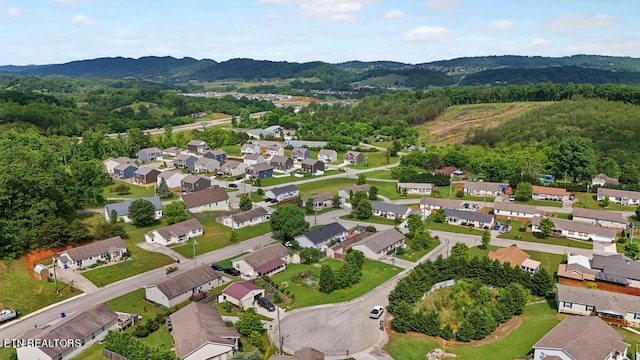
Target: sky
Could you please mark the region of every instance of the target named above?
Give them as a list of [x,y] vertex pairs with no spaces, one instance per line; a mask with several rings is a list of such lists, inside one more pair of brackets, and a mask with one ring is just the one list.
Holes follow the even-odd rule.
[[640,57],[640,2],[636,0],[179,0],[0,0],[0,65],[50,64],[104,57],[174,56],[223,61],[234,58],[297,62],[322,61],[333,63],[355,60],[367,61],[386,60],[413,64],[469,56],[503,55],[558,56],[589,54]]

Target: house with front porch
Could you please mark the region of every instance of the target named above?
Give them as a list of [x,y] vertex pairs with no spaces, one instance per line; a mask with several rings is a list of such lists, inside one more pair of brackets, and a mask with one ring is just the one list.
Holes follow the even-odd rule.
[[397,218],[402,219],[406,219],[411,212],[411,208],[407,206],[403,205],[398,205],[390,203],[376,201],[372,201],[371,203],[373,215],[383,217],[389,219],[395,219]]
[[640,192],[614,189],[604,188],[601,187],[597,189],[597,201],[603,201],[606,196],[611,203],[619,204],[627,206],[636,206],[640,205]]
[[264,222],[268,221],[270,217],[270,213],[266,209],[262,207],[258,207],[242,212],[226,217],[222,219],[222,225],[236,229],[242,228],[248,226],[254,226]]
[[266,290],[248,281],[239,281],[233,283],[222,291],[221,298],[221,302],[226,301],[239,308],[245,310],[256,306],[256,302],[260,297],[264,297]]
[[616,229],[621,231],[627,228],[630,221],[621,214],[622,213],[603,210],[596,210],[581,208],[573,208],[573,214],[572,221],[582,222],[604,227]]
[[287,264],[293,262],[293,254],[285,246],[280,243],[275,243],[255,250],[255,251],[232,260],[233,267],[242,273],[243,278],[254,278],[266,275],[271,276],[285,270]]
[[162,305],[168,308],[187,301],[192,296],[201,293],[205,293],[223,284],[222,275],[215,270],[213,270],[209,264],[204,264],[199,266],[178,274],[172,273],[168,279],[164,279],[153,285],[145,286],[145,298],[154,303]]
[[544,186],[532,185],[533,193],[532,198],[536,200],[544,200],[567,201],[569,198],[569,193],[565,190],[567,189]]
[[495,197],[504,194],[509,187],[509,184],[504,183],[484,182],[464,182],[464,194],[472,196],[486,196]]
[[221,149],[214,149],[216,150],[211,150],[203,152],[203,157],[217,160],[220,164],[224,163],[227,159],[227,155],[225,151]]
[[430,195],[433,189],[433,184],[429,183],[405,183],[399,182],[397,185],[397,191],[402,194],[403,189],[406,189],[406,193],[409,194],[426,195]]
[[126,244],[120,236],[116,236],[108,239],[96,241],[88,244],[76,247],[60,252],[57,261],[59,267],[63,269],[69,269],[76,270],[88,267],[100,261],[106,263],[118,261],[122,260],[127,248]]
[[489,229],[493,226],[494,222],[494,217],[493,215],[469,211],[459,210],[455,209],[445,208],[444,211],[447,219],[447,223],[452,225],[467,226],[476,228],[481,229]]
[[272,167],[273,167],[274,171],[278,172],[285,173],[289,171],[293,168],[293,159],[287,156],[274,155],[270,160],[269,162]]
[[134,183],[143,185],[156,183],[158,175],[162,172],[150,166],[143,166],[139,168],[134,172]]
[[189,219],[184,221],[153,230],[144,234],[145,241],[148,243],[155,243],[166,246],[174,244],[183,243],[192,238],[204,235],[203,226],[197,219]]
[[540,216],[540,212],[536,206],[496,200],[493,205],[494,210],[494,214],[497,218],[508,219],[523,221],[530,221],[533,217]]
[[[617,233],[618,232],[614,229],[598,226],[587,223],[557,218],[553,218],[552,220],[554,224],[552,231],[552,236],[560,237],[564,237],[582,240],[588,240],[611,243],[615,241]],[[536,217],[531,220],[532,228],[532,232],[541,232],[540,225],[541,219],[540,217]]]
[[204,152],[209,150],[209,146],[207,142],[205,141],[199,140],[193,139],[195,140],[190,140],[187,144],[187,150],[191,152],[200,153],[204,153]]
[[377,260],[386,255],[387,253],[396,248],[404,246],[404,235],[395,229],[390,229],[378,232],[371,235],[358,242],[354,243],[351,248],[357,250],[361,251],[366,258]]
[[188,211],[194,213],[213,211],[229,211],[229,196],[225,189],[226,188],[207,188],[207,189],[189,193],[183,193],[180,198],[180,200],[184,201],[187,206]]

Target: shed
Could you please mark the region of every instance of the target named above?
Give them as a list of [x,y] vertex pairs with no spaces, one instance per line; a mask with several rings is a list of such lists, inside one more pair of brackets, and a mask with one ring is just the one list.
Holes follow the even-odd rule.
[[34,268],[34,277],[39,280],[44,280],[49,278],[49,272],[48,268],[44,265],[40,264],[37,264]]

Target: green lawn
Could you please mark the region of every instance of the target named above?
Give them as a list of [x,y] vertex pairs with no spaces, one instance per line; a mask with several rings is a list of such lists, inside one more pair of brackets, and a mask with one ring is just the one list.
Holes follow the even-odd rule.
[[[559,254],[554,254],[542,252],[527,250],[522,250],[530,255],[532,260],[540,261],[542,267],[546,269],[550,274],[556,273],[558,266],[562,260],[563,255]],[[483,249],[478,246],[471,247],[469,253],[470,257],[479,256],[487,256],[489,251],[494,251],[499,247],[490,245],[487,249]]]
[[[320,266],[315,265],[297,264],[288,264],[285,271],[273,276],[272,280],[278,283],[287,285],[287,289],[291,291],[295,297],[295,301],[292,303],[291,308],[296,308],[347,301],[362,296],[400,272],[402,269],[398,267],[393,268],[392,265],[376,261],[365,259],[362,277],[359,283],[349,288],[334,291],[330,294],[324,294],[319,292],[317,288],[317,281],[312,285],[307,285],[305,282],[295,283],[291,281],[291,276],[303,271],[309,269],[318,277],[320,272]],[[318,263],[322,265],[329,264],[335,271],[342,265],[342,261],[331,259],[325,259]]]
[[[322,178],[323,176],[334,175],[342,172],[338,170],[328,170],[322,175],[315,175],[307,174],[303,177],[290,176],[274,177],[266,178],[261,180],[261,186],[272,186],[277,185],[284,184],[297,181],[310,179],[315,178]],[[251,181],[247,182],[251,184]]]
[[435,221],[435,214],[433,214],[428,216],[425,222],[427,229],[432,230],[463,234],[482,236],[484,230],[476,229],[464,226],[460,226],[452,225],[445,223],[439,223]]
[[521,317],[523,321],[519,327],[503,338],[494,342],[476,347],[473,342],[468,344],[462,343],[454,343],[450,346],[442,346],[434,338],[419,334],[395,334],[385,348],[394,359],[413,360],[424,360],[426,353],[436,348],[441,348],[448,352],[458,355],[457,359],[490,360],[503,360],[524,359],[532,349],[533,344],[559,323],[561,319],[556,313],[553,303],[539,303],[526,306],[524,313]]
[[[154,196],[154,190],[153,186],[147,187],[140,186],[126,182],[118,180],[114,180],[113,183],[103,188],[103,194],[105,198],[131,198],[150,197]],[[122,183],[130,188],[129,192],[122,194],[111,191],[116,187]]]
[[368,180],[369,179],[376,179],[393,180],[392,175],[390,170],[375,170],[377,171],[373,171],[364,173]]
[[349,165],[350,168],[359,169],[365,169],[378,167],[397,163],[399,161],[399,157],[391,157],[387,158],[386,152],[382,151],[378,151],[376,152],[362,152],[365,156],[365,162],[355,165]]
[[592,249],[593,245],[591,242],[571,239],[563,238],[549,237],[545,239],[538,236],[531,232],[527,232],[520,221],[511,221],[511,230],[507,233],[498,235],[498,238],[511,239],[546,244],[588,249]]
[[637,208],[633,206],[625,206],[617,204],[611,203],[606,209],[602,203],[603,202],[597,202],[597,198],[596,194],[590,193],[575,193],[576,201],[574,202],[573,207],[580,207],[590,209],[602,210],[619,211],[627,211],[634,212]]
[[423,250],[415,251],[411,249],[405,250],[405,253],[402,255],[397,255],[397,257],[408,261],[415,262],[420,259],[440,244],[440,240],[436,240],[429,242],[429,246]]
[[328,192],[336,195],[339,189],[344,188],[351,187],[355,185],[355,179],[339,178],[331,178],[329,179],[324,179],[313,182],[301,184],[297,185],[301,196],[304,196],[317,193]]
[[61,282],[58,282],[58,290],[62,289],[60,295],[56,295],[54,282],[45,280],[34,280],[29,274],[26,264],[22,259],[8,261],[0,261],[0,281],[2,285],[0,287],[0,308],[10,308],[18,310],[22,316],[70,297],[80,294],[81,292]]
[[355,218],[357,217],[352,214],[348,214],[340,217],[340,219],[355,221],[365,223],[380,224],[387,225],[396,226],[399,224],[393,220],[381,217],[375,216],[373,216],[367,219],[361,219]]
[[[214,217],[198,219],[203,224],[205,235],[195,238],[182,245],[174,247],[171,249],[188,258],[193,258],[193,241],[197,241],[196,248],[196,255],[202,254],[222,248],[231,245],[230,238],[231,232],[231,228],[216,222]],[[244,241],[267,233],[271,231],[270,222],[265,222],[258,225],[245,227],[237,230],[238,241]]]
[[544,200],[536,200],[532,199],[525,202],[519,201],[514,201],[514,203],[519,204],[529,205],[536,206],[540,206],[555,207],[562,208],[562,202],[560,201]]

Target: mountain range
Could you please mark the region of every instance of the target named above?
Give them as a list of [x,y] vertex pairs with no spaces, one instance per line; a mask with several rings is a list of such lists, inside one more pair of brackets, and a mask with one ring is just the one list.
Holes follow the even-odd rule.
[[500,84],[527,84],[543,82],[566,83],[593,83],[640,84],[640,58],[587,55],[578,55],[565,57],[517,56],[499,56],[468,57],[417,64],[411,64],[389,61],[353,61],[334,64],[317,61],[303,63],[246,59],[240,58],[219,62],[207,59],[182,58],[149,56],[136,59],[119,57],[74,61],[62,64],[16,66],[12,65],[0,66],[0,73],[36,76],[54,76],[113,78],[132,78],[164,82],[212,81],[235,79],[250,81],[269,79],[293,79],[292,86],[312,88],[352,88],[356,86],[384,87],[401,86],[412,88],[426,88],[432,86]]

